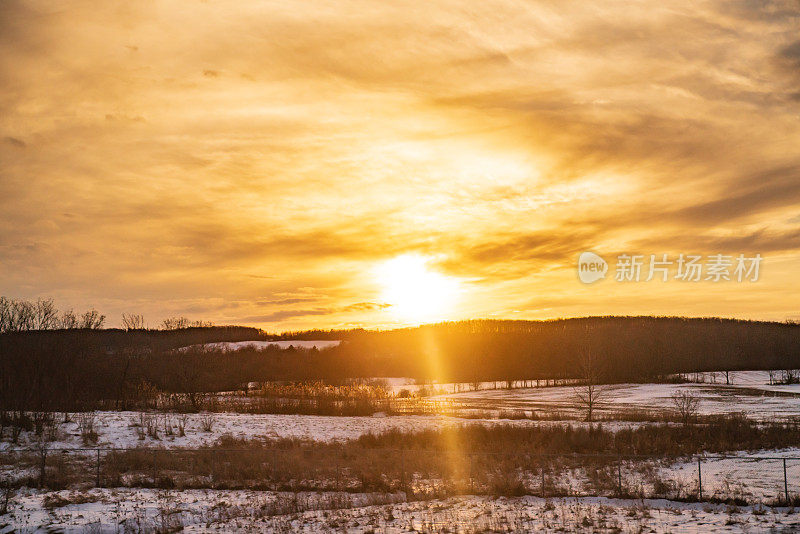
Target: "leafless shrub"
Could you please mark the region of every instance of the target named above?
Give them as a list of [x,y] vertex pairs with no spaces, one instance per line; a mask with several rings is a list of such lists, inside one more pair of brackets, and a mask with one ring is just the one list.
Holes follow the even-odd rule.
[[687,426],[694,422],[696,419],[700,402],[700,398],[692,392],[687,390],[677,391],[671,396],[672,402],[676,409],[683,424]]
[[53,414],[49,412],[34,412],[32,415],[33,426],[34,428],[34,432],[36,436],[42,436],[46,426],[53,420]]
[[145,323],[144,316],[140,314],[130,314],[122,313],[122,324],[126,330],[130,330],[145,329]]
[[182,414],[177,417],[178,430],[178,434],[180,437],[184,437],[186,428],[188,424],[188,417],[186,414]]
[[183,521],[181,513],[181,507],[169,497],[168,493],[160,493],[158,497],[158,504],[156,520],[157,531],[162,532],[177,532],[183,530]]
[[215,422],[215,418],[213,414],[209,413],[203,413],[200,418],[201,427],[204,432],[211,432],[213,428]]
[[148,416],[146,423],[147,433],[149,437],[156,440],[160,440],[159,433],[158,424],[155,416]]
[[77,415],[77,419],[78,427],[82,441],[86,445],[97,442],[98,438],[98,434],[95,430],[95,424],[96,418],[94,412],[82,412]]
[[144,440],[146,436],[145,413],[140,411],[138,414],[138,419],[131,422],[130,427],[132,427],[136,430],[138,439],[140,440]]
[[35,448],[39,463],[39,482],[38,480],[39,487],[44,487],[46,480],[46,473],[47,459],[49,448],[49,443],[44,439],[44,435],[40,437],[36,444]]
[[156,440],[160,439],[159,436],[158,421],[154,415],[143,412],[139,412],[138,418],[138,422],[136,425],[138,436],[140,440],[144,440],[146,435]]
[[3,479],[5,480],[0,481],[0,517],[9,513],[10,505],[15,494],[15,491],[10,481]]
[[168,413],[164,413],[162,417],[163,429],[165,436],[173,436],[174,432],[171,418]]
[[19,425],[12,425],[11,428],[11,439],[12,443],[16,444],[19,442],[19,438],[23,429],[23,427]]
[[788,385],[796,384],[800,383],[800,371],[789,369],[782,371],[780,381],[777,383]]
[[58,440],[60,436],[59,425],[54,417],[46,421],[43,432],[44,438],[48,441],[52,442]]
[[524,483],[518,473],[507,471],[496,472],[490,478],[491,493],[497,496],[520,496],[528,493]]

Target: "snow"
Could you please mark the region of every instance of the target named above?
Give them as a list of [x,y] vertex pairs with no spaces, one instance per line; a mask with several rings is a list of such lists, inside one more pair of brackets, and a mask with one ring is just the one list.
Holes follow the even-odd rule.
[[[540,532],[656,532],[699,533],[710,531],[746,532],[752,528],[766,530],[782,528],[793,529],[800,525],[800,518],[791,511],[783,509],[741,508],[681,503],[663,500],[637,500],[594,498],[571,498],[545,499],[534,497],[500,498],[466,496],[434,501],[405,503],[326,512],[312,511],[294,516],[275,517],[263,523],[263,529],[302,532],[327,532],[331,531],[362,532],[376,531],[398,533],[411,531],[434,532],[492,532],[515,531]],[[211,528],[252,529],[254,525],[246,520],[234,520]],[[206,533],[210,528],[199,524],[186,530]]]
[[[159,440],[147,437],[140,439],[140,412],[95,412],[95,426],[100,438],[96,446],[124,448],[139,447],[190,448],[212,445],[225,434],[238,438],[294,438],[324,441],[353,439],[368,433],[380,433],[388,430],[417,431],[456,425],[477,424],[491,425],[500,423],[519,425],[561,424],[555,421],[504,420],[494,418],[503,410],[535,411],[541,414],[560,413],[564,418],[580,419],[582,412],[575,402],[575,388],[570,386],[513,389],[487,389],[458,393],[447,393],[432,397],[452,399],[479,417],[468,419],[448,416],[422,415],[373,416],[357,417],[223,413],[213,413],[214,424],[210,432],[203,431],[201,421],[205,414],[149,414],[158,420]],[[604,387],[603,403],[598,410],[599,416],[614,410],[635,408],[654,411],[673,410],[671,395],[678,391],[690,391],[701,398],[699,412],[705,414],[741,413],[759,420],[800,416],[800,386],[770,386],[767,371],[732,372],[732,386],[721,383],[649,384],[617,384]],[[60,425],[60,438],[51,444],[52,448],[83,447],[75,421]],[[388,382],[391,388],[416,387],[405,378]],[[642,423],[620,422],[604,422],[607,429],[635,426]],[[30,432],[23,432],[18,447],[31,446]],[[176,435],[179,418],[185,418],[185,436]],[[164,432],[165,420],[173,430],[171,437]],[[13,447],[6,438],[0,444],[0,449]],[[437,387],[452,388],[453,384],[444,384]]]
[[[214,444],[224,435],[247,439],[270,438],[294,438],[321,441],[339,441],[357,438],[368,433],[379,433],[394,429],[405,431],[417,431],[472,424],[500,424],[535,425],[536,422],[523,420],[515,421],[492,419],[466,419],[444,416],[403,415],[387,417],[382,414],[370,417],[347,417],[333,416],[213,413],[214,423],[211,432],[203,432],[201,420],[206,414],[186,414],[185,436],[165,436],[163,420],[166,416],[176,435],[178,414],[151,414],[159,420],[159,440],[148,437],[139,440],[139,412],[126,411],[110,412],[95,412],[95,429],[99,436],[98,442],[89,446],[124,448],[147,447],[182,448],[195,448]],[[49,444],[52,449],[83,447],[76,421],[60,425],[61,433],[59,439]],[[0,450],[8,448],[31,447],[33,438],[32,432],[23,432],[18,445],[13,445],[7,439],[0,444]]]
[[[754,500],[769,501],[784,498],[784,458],[786,458],[786,480],[790,496],[797,495],[800,482],[800,449],[796,448],[749,452],[738,452],[722,458],[718,457],[702,458],[700,468],[702,475],[704,496],[711,497],[718,495],[736,495],[749,502]],[[696,485],[698,468],[697,461],[674,464],[661,469],[662,477],[667,478],[690,480]],[[737,456],[734,460],[728,456]]]
[[[122,530],[150,531],[181,526],[190,531],[230,530],[327,532],[332,530],[397,532],[451,529],[457,531],[505,530],[653,532],[759,531],[800,529],[800,518],[791,509],[745,506],[738,508],[705,503],[690,504],[661,500],[630,500],[595,497],[541,499],[536,497],[498,498],[467,496],[423,502],[402,502],[404,495],[313,493],[291,494],[258,491],[117,489],[47,492],[24,488],[12,501],[11,513],[0,517],[0,533],[15,531],[31,532],[42,526],[52,530],[111,532]],[[147,414],[158,421],[159,438],[141,437],[139,412],[95,412],[95,428],[99,436],[97,447],[133,448],[137,447],[190,448],[214,445],[224,434],[237,438],[296,438],[323,441],[340,441],[389,430],[416,431],[454,426],[510,424],[519,426],[564,425],[563,421],[506,420],[493,418],[468,419],[446,416],[389,416],[357,417],[216,413],[211,431],[204,431],[201,420],[209,414]],[[701,397],[701,414],[741,413],[760,420],[800,415],[800,385],[770,385],[768,371],[732,372],[729,386],[718,373],[714,383],[708,373],[704,383],[664,384],[617,384],[604,387],[606,404],[599,411],[636,408],[655,411],[672,409],[672,394],[687,390]],[[773,502],[783,497],[784,457],[789,493],[795,497],[800,490],[800,447],[791,449],[732,453],[733,458],[705,457],[701,463],[704,498],[739,496],[749,502]],[[440,393],[432,398],[452,398],[470,409],[495,414],[501,410],[525,410],[579,417],[573,386],[494,390],[494,382],[485,382],[478,391],[466,391],[470,386],[449,384],[428,385]],[[623,462],[622,471],[625,488],[652,494],[654,480],[676,484],[688,495],[697,490],[697,460],[653,461],[651,471]],[[60,424],[58,439],[49,448],[84,448],[76,421]],[[579,492],[586,473],[567,468],[556,475],[557,481]],[[33,447],[31,432],[23,432],[17,445],[3,439],[0,449]],[[382,379],[393,391],[425,387],[402,379]],[[602,427],[613,430],[645,423],[611,422]],[[178,419],[185,421],[185,436],[177,436]],[[165,435],[165,425],[173,429],[173,435]]]
[[756,506],[734,507],[704,503],[686,503],[663,500],[642,500],[599,498],[559,498],[547,499],[535,497],[499,498],[480,496],[464,496],[428,501],[405,502],[402,494],[281,493],[239,490],[195,490],[179,491],[144,489],[94,489],[83,492],[26,490],[12,500],[10,513],[0,518],[0,532],[33,532],[38,530],[72,532],[166,531],[183,529],[192,532],[225,531],[278,532],[407,532],[411,530],[433,532],[532,531],[557,532],[657,532],[698,533],[711,531],[736,532],[781,530],[790,531],[800,528],[800,516],[791,509]]
[[21,490],[12,500],[9,514],[0,517],[0,533],[13,532],[33,532],[43,528],[47,531],[72,532],[136,532],[175,531],[177,526],[211,524],[241,516],[253,518],[267,516],[297,508],[329,508],[343,505],[358,506],[368,502],[397,502],[403,495],[358,494],[353,496],[338,493],[285,493],[243,490],[185,490],[179,491],[121,488],[97,489],[82,491],[59,491],[43,492],[31,489]]
[[315,348],[319,350],[337,346],[342,343],[340,340],[282,340],[278,341],[251,341],[229,342],[218,342],[187,346],[176,349],[179,351],[187,351],[191,349],[217,350],[221,350],[225,352],[231,352],[247,348],[259,350],[271,346],[276,346],[282,349],[286,349],[290,347],[305,349]]
[[[688,391],[700,397],[699,413],[706,415],[740,413],[757,420],[766,420],[800,416],[800,385],[769,385],[768,371],[744,371],[731,373],[731,385],[726,385],[723,379],[713,383],[655,384],[615,384],[602,387],[603,392],[599,415],[609,411],[637,409],[653,411],[674,410],[671,396],[676,392]],[[578,417],[580,411],[575,399],[575,387],[571,386],[507,389],[487,389],[458,393],[443,393],[439,397],[452,399],[464,404],[465,408],[480,410],[534,410],[546,413],[560,410],[565,416]]]

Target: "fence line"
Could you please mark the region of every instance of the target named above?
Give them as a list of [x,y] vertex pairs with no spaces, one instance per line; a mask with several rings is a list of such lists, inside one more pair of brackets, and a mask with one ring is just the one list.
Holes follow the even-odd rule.
[[[21,482],[40,487],[66,487],[70,484],[99,487],[117,485],[135,487],[250,487],[256,489],[294,489],[350,491],[367,488],[398,489],[408,493],[421,494],[439,489],[450,493],[505,492],[546,496],[589,494],[621,496],[671,496],[685,500],[718,500],[740,502],[800,503],[800,457],[711,455],[665,456],[595,453],[564,454],[531,452],[476,451],[387,448],[362,449],[268,448],[173,449],[121,447],[44,448],[0,450],[0,476],[12,484],[14,471],[30,473]],[[738,462],[744,465],[765,462],[774,464],[772,471],[760,469],[749,478],[732,476],[732,471],[721,468],[723,462]],[[723,476],[723,491],[712,485],[721,472]],[[586,489],[579,484],[584,478],[591,483]]]
[[[768,456],[709,454],[665,455],[618,453],[576,453],[540,452],[531,453],[537,456],[566,458],[570,457],[583,457],[662,460],[696,458],[708,460],[790,460],[800,462],[800,456]],[[169,453],[185,453],[209,451],[228,452],[252,452],[300,450],[314,451],[314,447],[273,448],[267,447],[219,447],[207,448],[173,447],[168,448],[152,447],[45,447],[50,452],[60,452],[67,453],[75,451],[106,452],[141,451],[153,451]],[[440,448],[432,449],[389,447],[376,447],[370,448],[364,447],[365,450],[388,452],[429,453],[433,452],[458,453],[463,451],[457,448],[445,449]],[[6,448],[0,449],[0,455],[6,453],[38,453],[42,449],[35,447],[33,448]],[[490,451],[471,451],[464,454],[483,455],[498,455],[507,456],[514,453],[506,451]]]

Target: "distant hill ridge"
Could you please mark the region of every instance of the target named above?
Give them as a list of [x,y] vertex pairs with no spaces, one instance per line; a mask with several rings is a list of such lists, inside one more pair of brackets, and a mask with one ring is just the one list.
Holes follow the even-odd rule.
[[[611,316],[535,321],[469,320],[382,331],[365,329],[289,332],[278,335],[247,327],[203,327],[175,330],[55,330],[0,334],[0,409],[61,407],[88,405],[101,399],[114,399],[120,406],[144,387],[166,392],[186,393],[230,390],[246,382],[318,380],[339,381],[351,378],[376,377],[409,377],[440,382],[580,378],[584,361],[591,358],[594,373],[604,381],[616,382],[660,380],[671,374],[700,371],[778,369],[800,369],[800,324],[711,318],[655,317],[615,317]],[[174,351],[175,348],[208,343],[273,339],[343,340],[341,344],[323,350],[269,346],[238,349],[233,357],[223,350]]]

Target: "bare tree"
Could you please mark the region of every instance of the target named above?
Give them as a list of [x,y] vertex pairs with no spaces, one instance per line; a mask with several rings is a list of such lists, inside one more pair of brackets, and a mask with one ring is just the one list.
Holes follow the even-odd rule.
[[59,327],[63,329],[74,329],[79,328],[80,324],[78,318],[74,312],[70,309],[62,313],[59,322]]
[[71,309],[60,314],[54,303],[53,299],[38,298],[35,302],[15,299],[9,299],[5,297],[0,297],[0,332],[14,332],[36,330],[45,330],[83,328],[99,329],[103,326],[105,317],[93,309],[88,311],[79,318]]
[[580,384],[574,388],[576,401],[586,412],[586,421],[592,422],[594,417],[594,413],[600,404],[604,401],[607,391],[607,387],[601,384],[601,375],[597,355],[589,349],[584,349],[581,354],[579,363],[580,367]]
[[56,325],[51,324],[53,320],[52,314],[57,313],[53,305],[52,300],[44,300],[40,299],[35,303],[27,301],[0,297],[0,332],[14,332],[56,327]]
[[133,330],[142,329],[146,328],[145,323],[144,316],[140,314],[128,314],[122,313],[122,321],[123,327],[127,330]]
[[50,330],[58,328],[58,311],[56,308],[52,299],[43,299],[39,298],[33,305],[33,328],[37,330]]
[[210,327],[214,326],[214,323],[210,321],[196,320],[193,321],[184,316],[175,316],[163,320],[161,324],[161,329],[166,330],[172,330],[183,329],[193,327]]
[[696,418],[698,411],[700,402],[700,398],[690,391],[676,391],[671,397],[673,404],[677,411],[684,426],[690,425]]
[[182,316],[180,317],[171,317],[163,320],[161,325],[162,329],[167,330],[174,330],[186,328],[190,327],[190,322],[188,318]]
[[93,329],[98,329],[102,328],[105,320],[105,316],[100,314],[97,310],[92,309],[87,311],[82,315],[80,323],[80,328]]
[[0,333],[2,333],[10,331],[11,319],[11,309],[10,300],[5,297],[0,296]]
[[16,300],[12,300],[11,303],[12,325],[11,331],[28,331],[34,329],[35,321],[35,311],[34,304],[28,301]]

